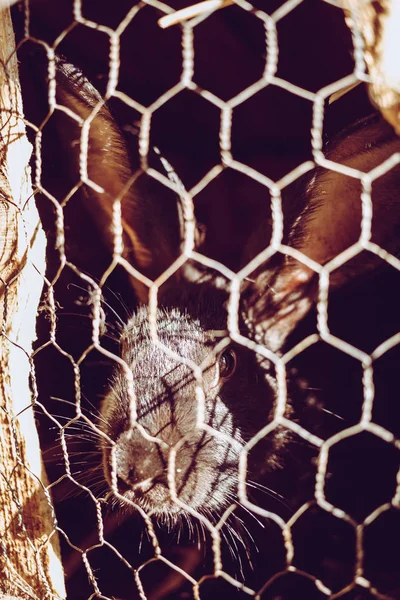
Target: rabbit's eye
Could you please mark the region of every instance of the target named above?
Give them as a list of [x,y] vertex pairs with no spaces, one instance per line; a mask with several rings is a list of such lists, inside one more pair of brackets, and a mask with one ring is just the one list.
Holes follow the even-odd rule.
[[221,380],[227,380],[232,376],[236,369],[237,361],[236,354],[233,349],[228,349],[221,354],[219,358],[219,372]]

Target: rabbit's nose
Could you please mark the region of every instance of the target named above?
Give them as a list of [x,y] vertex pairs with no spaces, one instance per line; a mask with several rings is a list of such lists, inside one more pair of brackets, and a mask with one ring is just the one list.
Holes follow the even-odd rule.
[[158,445],[146,439],[138,433],[131,435],[123,434],[117,443],[116,454],[116,460],[118,488],[122,493],[130,489],[146,492],[157,483],[161,483],[167,486],[167,479],[166,474],[167,464]]
[[121,477],[117,474],[117,482],[118,492],[122,495],[126,492],[130,490],[134,491],[137,494],[145,494],[154,488],[157,484],[161,484],[165,487],[167,487],[167,478],[162,475],[160,476],[144,478],[144,479],[137,478],[135,474],[131,474],[128,481],[126,481]]

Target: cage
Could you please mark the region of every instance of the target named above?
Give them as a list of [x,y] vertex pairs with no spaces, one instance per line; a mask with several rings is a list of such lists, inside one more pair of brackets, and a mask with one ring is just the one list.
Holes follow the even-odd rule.
[[2,370],[2,501],[0,598],[140,599],[157,600],[236,598],[315,600],[325,598],[399,598],[399,422],[397,409],[399,320],[399,250],[397,197],[400,183],[397,103],[398,83],[386,82],[379,70],[393,57],[396,3],[345,4],[315,0],[209,1],[193,6],[183,1],[27,0],[12,6],[12,26],[3,8],[2,81]]

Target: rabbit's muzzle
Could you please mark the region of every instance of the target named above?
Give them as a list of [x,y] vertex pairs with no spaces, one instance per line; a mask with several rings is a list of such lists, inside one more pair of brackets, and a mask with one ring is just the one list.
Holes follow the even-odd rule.
[[122,434],[117,440],[115,451],[115,467],[109,451],[105,455],[105,470],[108,479],[112,484],[112,469],[115,468],[118,492],[125,499],[156,515],[180,513],[186,505],[196,509],[206,508],[211,509],[221,508],[221,504],[225,504],[227,496],[236,483],[235,470],[237,466],[236,453],[228,448],[221,450],[213,437],[203,432],[193,433],[190,441],[182,441],[177,449],[172,446],[162,446],[143,437],[136,428]]
[[[156,515],[182,513],[186,505],[199,510],[205,509],[214,510],[225,506],[236,491],[238,457],[242,445],[240,433],[235,428],[231,412],[225,403],[220,398],[218,386],[212,386],[215,379],[215,366],[204,375],[205,410],[204,421],[199,420],[199,407],[196,395],[196,383],[190,369],[183,365],[169,365],[171,369],[160,377],[134,377],[137,402],[137,426],[130,421],[129,403],[125,396],[123,375],[116,380],[113,390],[105,400],[104,419],[107,424],[104,430],[114,443],[110,445],[105,443],[103,449],[103,463],[106,480],[122,498]],[[148,439],[143,431],[154,439]]]
[[[177,308],[159,310],[157,314],[158,334],[163,347],[153,343],[150,333],[147,308],[142,306],[126,325],[121,340],[121,356],[132,373],[135,402],[135,411],[132,404],[133,399],[124,370],[117,367],[109,393],[102,403],[100,426],[108,438],[102,443],[104,476],[120,500],[125,500],[153,514],[169,516],[181,514],[188,507],[204,514],[219,513],[237,499],[239,457],[244,445],[271,419],[274,397],[273,386],[260,369],[254,352],[245,348],[232,346],[216,353],[217,340],[213,336],[223,322],[213,321],[211,329],[203,326],[200,320]],[[264,469],[277,466],[276,449],[281,445],[274,430],[268,441],[257,445],[260,457],[254,469]],[[201,379],[198,373],[189,365],[201,367]]]

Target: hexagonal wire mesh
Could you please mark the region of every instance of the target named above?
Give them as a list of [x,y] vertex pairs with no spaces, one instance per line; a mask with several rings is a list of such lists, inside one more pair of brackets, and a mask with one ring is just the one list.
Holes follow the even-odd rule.
[[[332,454],[348,440],[369,433],[367,448],[381,440],[385,448],[389,445],[398,449],[399,444],[389,426],[384,426],[374,419],[374,363],[398,345],[400,333],[394,332],[368,351],[332,333],[328,320],[328,303],[330,284],[335,272],[361,253],[366,251],[384,261],[396,271],[400,269],[400,261],[394,254],[373,241],[373,206],[371,191],[375,181],[396,167],[400,161],[398,146],[384,158],[364,170],[357,164],[343,164],[327,158],[323,146],[323,130],[327,99],[333,94],[359,81],[367,81],[363,59],[362,40],[358,30],[352,31],[354,47],[354,69],[350,74],[313,92],[277,76],[279,43],[278,26],[301,2],[297,0],[290,0],[280,5],[272,12],[257,7],[244,0],[235,0],[236,9],[260,22],[265,32],[265,57],[263,71],[259,79],[228,99],[223,99],[213,92],[196,84],[195,52],[196,32],[201,23],[205,28],[212,12],[201,14],[179,25],[181,38],[181,73],[178,82],[170,87],[150,103],[141,102],[119,88],[119,76],[122,65],[120,51],[121,36],[140,14],[152,7],[152,19],[173,13],[172,7],[157,0],[148,0],[132,5],[116,26],[105,25],[86,16],[85,7],[81,0],[74,0],[71,15],[71,24],[60,32],[52,42],[37,37],[31,30],[29,0],[24,5],[24,29],[19,46],[20,50],[30,42],[40,47],[46,56],[48,75],[48,111],[37,126],[27,119],[27,125],[35,141],[35,186],[42,196],[44,204],[51,205],[54,215],[45,225],[49,233],[49,252],[56,255],[48,275],[43,274],[45,289],[44,312],[48,318],[48,325],[32,357],[42,375],[36,379],[33,368],[32,379],[39,387],[39,398],[36,402],[38,412],[42,414],[41,429],[54,427],[61,447],[61,475],[52,476],[48,490],[57,496],[57,487],[69,479],[74,487],[82,492],[94,512],[89,520],[95,531],[78,539],[72,522],[79,519],[76,503],[66,511],[67,516],[60,516],[59,530],[65,549],[67,576],[72,577],[81,566],[89,580],[88,594],[80,588],[78,583],[69,596],[75,598],[93,597],[150,598],[212,598],[223,593],[228,597],[238,597],[239,593],[260,598],[366,597],[367,592],[374,597],[384,598],[397,597],[398,587],[381,578],[377,585],[365,569],[366,560],[365,543],[369,528],[399,504],[399,491],[396,487],[397,452],[395,459],[387,458],[388,464],[396,466],[390,472],[392,495],[383,492],[384,500],[372,505],[361,515],[354,516],[352,508],[344,508],[341,500],[335,503],[335,492],[327,493],[327,482],[344,463],[330,465]],[[64,224],[66,210],[84,186],[89,190],[86,197],[87,202],[95,194],[101,195],[108,183],[101,175],[100,169],[92,176],[90,160],[91,151],[101,155],[89,136],[96,126],[96,119],[104,110],[104,104],[116,99],[137,114],[139,167],[128,178],[123,187],[110,201],[105,212],[111,224],[113,252],[109,264],[98,277],[86,272],[86,268],[71,260]],[[122,357],[115,345],[110,350],[105,337],[106,329],[105,316],[108,306],[110,315],[114,310],[103,298],[109,298],[107,287],[117,269],[123,270],[136,281],[141,282],[148,291],[149,307],[143,320],[148,320],[148,331],[143,323],[129,325],[137,334],[144,335],[152,349],[139,356],[145,361],[152,357],[158,367],[148,372],[147,383],[158,375],[168,379],[167,364],[171,372],[185,366],[179,384],[187,387],[185,402],[190,401],[195,414],[195,424],[177,440],[172,441],[173,429],[165,437],[161,415],[155,432],[146,423],[142,426],[144,393],[135,374],[135,364],[141,361],[131,353],[139,350],[132,340],[129,352],[123,350]],[[312,160],[306,160],[275,180],[257,169],[235,158],[235,153],[232,149],[232,118],[238,108],[261,91],[270,87],[279,88],[312,104],[312,121],[311,134]],[[238,269],[229,268],[217,260],[199,251],[199,240],[194,208],[198,196],[219,177],[226,168],[235,171],[263,186],[270,201],[271,237],[265,236],[264,248]],[[282,195],[294,183],[313,171],[316,165],[327,168],[330,173],[342,174],[360,182],[360,231],[356,241],[321,264],[319,260],[289,242],[285,228],[285,213]],[[167,161],[161,159],[162,168],[154,168],[151,157],[154,151],[150,140],[153,120],[163,106],[188,89],[216,109],[220,115],[219,146],[219,160],[187,191]],[[249,278],[256,281],[261,268],[272,277],[277,265],[268,261],[290,256],[298,265],[307,282],[316,274],[318,281],[316,302],[317,330],[297,340],[289,349],[282,344],[284,351],[268,337],[268,326],[272,330],[274,326],[273,316],[258,323],[253,313],[246,314],[251,326],[244,329],[241,316],[243,289]],[[180,251],[171,265],[153,280],[141,272],[140,266],[124,254],[126,223],[122,218],[124,197],[143,173],[174,193],[178,199],[177,220],[180,214]],[[362,384],[362,399],[358,417],[328,431],[306,423],[292,407],[291,380],[295,379],[295,387],[306,387],[306,394],[300,398],[310,404],[316,400],[310,393],[310,384],[291,368],[294,360],[322,341],[325,346],[338,351],[357,363]],[[227,289],[226,314],[226,327],[208,327],[206,334],[211,341],[211,350],[202,338],[201,343],[207,347],[207,353],[199,361],[196,354],[181,356],[182,347],[172,342],[163,332],[163,327],[168,327],[168,319],[184,322],[184,305],[175,315],[157,313],[159,290],[171,280],[176,287],[176,274],[179,270],[185,278],[201,276],[213,271],[214,275],[205,285]],[[226,354],[226,350],[233,343],[235,348],[246,348],[258,357],[258,367],[264,370],[263,390],[270,389],[274,396],[273,407],[263,410],[269,413],[263,421],[257,412],[257,427],[251,428],[251,435],[243,434],[238,438],[233,427],[227,429],[222,420],[210,417],[209,406],[210,383],[208,377],[209,370],[226,368],[234,371],[235,365],[231,365],[232,354]],[[86,100],[86,112],[81,112],[79,102],[69,102],[68,93],[61,102],[56,95],[58,85],[56,70],[62,68],[56,57],[63,42],[78,25],[103,34],[107,38],[109,46],[109,67],[103,96],[96,95]],[[272,481],[276,474],[269,474],[253,484],[249,481],[248,471],[252,450],[270,438],[283,455],[283,469],[278,466],[274,469],[283,480],[295,477],[291,483],[297,491],[303,484],[302,475],[285,467],[285,461],[291,462],[285,455],[286,437],[310,449],[313,456],[308,462],[313,491],[312,496],[306,500],[295,502],[288,513],[268,504],[268,499],[261,502],[252,495],[251,486],[262,487],[261,481]],[[187,482],[176,485],[177,474],[183,469],[189,483],[192,471],[197,469],[196,456],[206,444],[193,443],[196,449],[191,456],[192,464],[186,467],[179,458],[186,443],[195,437],[199,431],[210,445],[216,449],[240,448],[235,454],[237,478],[231,474],[231,487],[220,502],[220,510],[208,510],[184,492]],[[168,507],[161,518],[157,520],[157,509],[141,500],[140,494],[131,495],[121,486],[123,453],[119,435],[125,435],[126,431],[132,439],[138,433],[153,446],[144,446],[151,455],[150,447],[159,449],[166,472],[164,486],[168,486],[171,502],[162,495],[162,501]],[[43,181],[46,165],[43,159],[42,140],[53,114],[66,114],[80,129],[75,148],[79,163],[79,180],[68,192],[59,196],[54,195]],[[125,432],[116,435],[108,420],[114,418],[111,409],[101,411],[84,408],[86,400],[82,395],[82,370],[94,350],[114,368],[125,383],[121,383],[125,400]],[[348,525],[348,531],[338,543],[339,553],[343,553],[348,569],[344,576],[340,558],[336,558],[329,576],[325,577],[327,566],[316,568],[298,555],[303,552],[312,554],[313,539],[308,546],[299,541],[300,551],[296,549],[299,526],[316,509],[326,519],[333,518],[338,528]],[[81,301],[87,304],[91,324],[90,341],[81,351],[71,350],[60,339],[59,329],[62,309],[58,303],[57,289],[62,285],[65,271],[72,273],[88,295]],[[59,414],[53,401],[45,402],[40,396],[40,389],[47,372],[39,360],[50,348],[64,357],[67,374],[70,397],[66,394],[60,399],[67,404],[72,399],[73,415]],[[109,485],[94,485],[98,476],[103,481],[100,452],[96,453],[97,471],[90,471],[90,477],[85,480],[81,478],[76,457],[82,456],[84,472],[89,462],[84,445],[86,437],[108,449]],[[173,513],[172,505],[179,507],[187,522],[188,537],[195,537],[192,550],[188,540],[182,543],[183,553],[176,552],[174,560],[170,545],[180,546],[179,536],[172,532],[173,527],[165,513]],[[112,554],[129,576],[122,591],[107,564]],[[152,576],[158,585],[143,579],[146,568],[155,563],[168,567],[169,574],[155,570]],[[129,522],[139,513],[144,525],[145,533],[142,551],[138,540],[142,534],[138,525],[130,529]],[[241,554],[258,554],[258,559],[243,558],[257,565],[258,575],[254,577],[249,566],[243,568]],[[248,531],[249,527],[267,531],[258,548],[251,548],[253,538],[260,534]],[[168,392],[172,395],[172,413],[177,410],[173,403],[183,402],[175,386],[176,380]],[[326,525],[325,534],[327,544],[341,536],[336,528],[332,534]],[[98,549],[107,549],[110,553],[99,563],[95,557]],[[301,535],[312,538],[318,527],[315,522]],[[113,504],[113,497],[119,499],[123,507],[116,508],[110,517],[109,506]],[[100,222],[105,238],[109,227],[104,216],[96,217]],[[327,561],[331,560],[327,546],[317,546]],[[260,291],[266,295],[275,280],[270,279]],[[116,337],[134,335],[123,328],[117,329]],[[291,588],[286,582],[285,575],[298,576]],[[231,519],[238,507],[243,511],[232,525]],[[320,411],[331,412],[336,408],[328,404],[324,407],[319,406]],[[207,495],[217,494],[217,504],[219,489],[211,487],[207,489]],[[155,395],[156,411],[161,414],[160,397]],[[217,581],[225,581],[226,587],[211,589]],[[271,453],[263,460],[279,463],[281,459],[271,457]],[[160,356],[165,356],[164,372],[159,365]],[[85,84],[80,81],[74,87],[83,92]],[[278,564],[274,565],[271,555],[279,554]],[[219,463],[214,469],[227,469],[227,464]],[[290,301],[284,314],[290,313],[293,306]],[[356,453],[355,447],[350,446],[345,452]],[[265,487],[269,494],[277,496],[277,492]],[[300,293],[300,298],[293,298],[293,303],[305,299]],[[286,491],[286,500],[291,503],[290,492]],[[76,441],[79,446],[77,455],[73,445]],[[158,527],[158,520],[164,521],[163,527]],[[291,445],[291,452],[296,453],[296,446]],[[112,385],[117,386],[119,379],[114,379]],[[197,529],[197,534],[191,535],[191,529]],[[281,311],[277,299],[276,312]],[[126,510],[128,506],[134,506],[134,511]],[[301,218],[302,212],[298,209],[297,218]],[[394,390],[388,389],[386,395],[391,395]],[[229,545],[236,561],[229,554]],[[368,453],[362,445],[361,454]],[[134,554],[128,546],[135,545]],[[304,581],[310,587],[301,588]],[[101,213],[102,204],[95,209]],[[240,349],[236,358],[241,361]],[[350,470],[350,478],[357,475]],[[105,526],[107,519],[113,524]],[[287,481],[281,489],[287,489]],[[128,317],[133,311],[128,308]],[[296,321],[302,321],[303,314]],[[166,449],[166,457],[161,453]],[[279,288],[273,292],[279,294]]]

